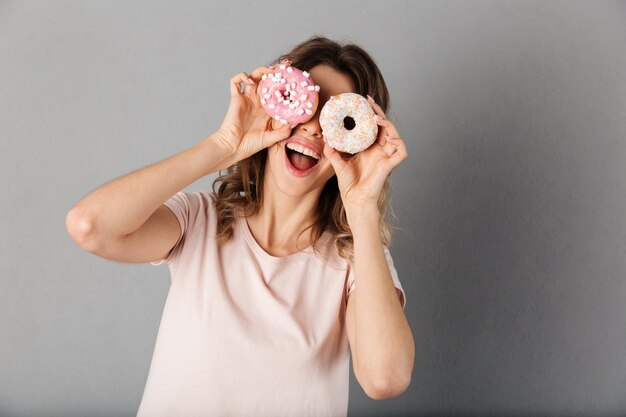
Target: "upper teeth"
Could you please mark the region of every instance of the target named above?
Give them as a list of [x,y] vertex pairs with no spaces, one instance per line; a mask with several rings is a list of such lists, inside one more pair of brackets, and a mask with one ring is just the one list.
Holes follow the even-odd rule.
[[294,142],[289,142],[291,143],[286,144],[286,147],[301,153],[312,157],[316,159],[321,159],[321,156],[309,148],[303,146],[299,144]]

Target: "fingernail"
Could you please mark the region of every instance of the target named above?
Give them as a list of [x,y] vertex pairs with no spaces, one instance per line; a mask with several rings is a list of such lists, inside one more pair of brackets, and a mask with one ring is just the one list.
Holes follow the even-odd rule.
[[248,78],[248,82],[251,84],[254,84],[255,83],[253,79],[252,78]]
[[367,97],[370,102],[374,102],[373,98],[371,96],[367,95]]
[[376,114],[374,114],[375,121],[376,120],[382,120],[382,117],[380,115]]

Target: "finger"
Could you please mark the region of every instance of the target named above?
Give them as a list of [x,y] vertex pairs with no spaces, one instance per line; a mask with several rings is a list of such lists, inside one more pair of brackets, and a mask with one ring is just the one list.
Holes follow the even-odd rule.
[[375,115],[374,119],[378,125],[384,128],[386,134],[392,137],[398,137],[400,136],[395,126],[390,120],[386,118],[382,118],[379,116]]
[[258,93],[258,89],[260,82],[262,79],[263,75],[274,73],[276,66],[260,66],[250,73],[250,77],[256,83],[255,85],[247,86],[244,91],[245,94],[250,95],[254,92]]
[[264,143],[264,146],[271,146],[278,142],[291,136],[291,129],[289,125],[279,124],[279,127],[266,134],[267,139],[267,143]]
[[288,124],[284,124],[272,117],[270,120],[272,130],[277,130],[282,128],[286,126],[290,128],[291,130],[291,126],[287,123]]
[[398,132],[393,124],[386,116],[384,112],[380,106],[375,102],[371,96],[367,95],[367,101],[371,104],[373,109],[375,113],[375,119],[378,124],[386,128],[391,136],[396,137],[400,136]]
[[240,72],[230,79],[230,88],[231,96],[235,96],[241,94],[241,83],[251,84],[248,74],[244,72]]
[[335,173],[341,172],[346,163],[341,157],[338,151],[333,148],[325,141],[323,151],[324,155],[330,162],[334,169]]
[[387,156],[392,156],[397,150],[397,146],[389,142],[388,142],[383,146],[383,150]]
[[[270,68],[274,71],[279,68],[284,69],[288,66],[292,66],[292,61],[288,59],[283,59],[283,60],[276,64],[269,66],[269,68]],[[285,68],[280,68],[284,66]]]
[[271,67],[265,66],[260,66],[250,73],[249,78],[255,83],[246,85],[244,89],[244,94],[249,96],[253,95],[258,92],[259,85],[262,78],[264,74],[272,73],[275,70]]
[[404,141],[400,138],[388,138],[388,143],[396,145],[397,151],[390,156],[389,160],[395,165],[396,165],[407,157],[408,155]]
[[262,66],[255,69],[255,70],[250,73],[250,77],[257,82],[261,80],[264,74],[268,74],[274,72],[274,68],[267,66]]
[[244,85],[244,89],[243,94],[249,96],[255,95],[257,91],[259,83],[256,82],[250,78],[250,80]]
[[392,137],[388,135],[385,135],[387,142],[391,143],[399,147],[401,147],[405,148],[405,142],[401,139],[403,138],[396,137]]
[[367,95],[368,102],[371,104],[376,114],[377,114],[383,117],[384,118],[386,118],[386,116],[384,112],[380,106],[375,102],[371,96]]
[[387,141],[388,144],[391,144],[395,146],[399,149],[402,149],[406,150],[406,147],[404,141],[400,138],[396,138],[385,135],[385,137]]

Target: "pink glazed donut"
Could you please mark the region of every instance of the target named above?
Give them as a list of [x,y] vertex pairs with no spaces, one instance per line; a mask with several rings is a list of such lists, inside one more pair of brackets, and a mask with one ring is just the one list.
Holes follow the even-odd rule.
[[272,73],[263,75],[257,90],[261,98],[261,103],[267,113],[273,118],[283,124],[289,124],[293,127],[298,124],[303,123],[312,118],[316,111],[318,103],[318,93],[321,88],[312,81],[308,72],[300,70],[294,67],[282,64]]
[[378,126],[375,120],[373,109],[365,97],[355,93],[345,93],[335,96],[331,96],[322,108],[319,121],[325,139],[329,146],[339,151],[354,154],[368,148],[376,139],[378,132]]

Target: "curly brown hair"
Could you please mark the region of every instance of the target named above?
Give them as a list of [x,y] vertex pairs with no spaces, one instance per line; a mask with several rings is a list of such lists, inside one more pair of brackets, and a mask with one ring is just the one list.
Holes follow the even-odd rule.
[[[386,113],[389,106],[389,93],[382,75],[375,62],[367,52],[353,43],[341,44],[322,36],[316,35],[297,45],[290,51],[282,55],[268,65],[275,65],[286,59],[290,60],[294,67],[307,71],[318,65],[327,65],[351,77],[356,93],[364,95],[370,95]],[[211,196],[218,215],[216,241],[225,242],[232,238],[234,221],[238,210],[242,210],[245,216],[256,214],[263,203],[263,184],[267,152],[267,148],[228,167],[225,174],[220,174],[214,181]],[[320,238],[326,230],[330,231],[335,240],[339,255],[353,265],[353,237],[339,191],[336,174],[326,182],[319,199],[314,224],[302,230],[300,234],[312,227],[313,249],[317,252]],[[380,214],[380,233],[383,244],[389,247],[392,237],[390,227],[385,217],[388,211],[393,215],[390,203],[391,192],[390,177],[387,177],[377,203]]]

